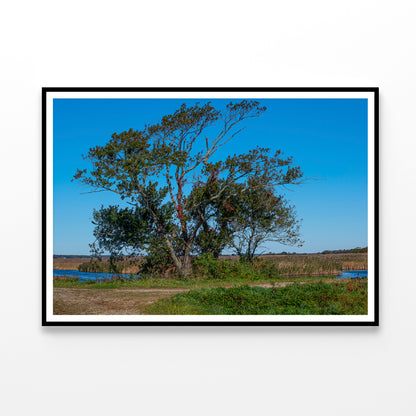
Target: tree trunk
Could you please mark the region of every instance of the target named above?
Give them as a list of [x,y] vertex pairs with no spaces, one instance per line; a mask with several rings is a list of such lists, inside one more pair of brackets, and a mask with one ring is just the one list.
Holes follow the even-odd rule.
[[182,276],[184,279],[188,279],[190,274],[192,270],[192,262],[191,257],[189,253],[185,253],[185,255],[182,262],[182,269],[180,272]]
[[192,260],[190,254],[190,250],[188,247],[185,251],[183,258],[179,259],[175,252],[172,244],[168,238],[165,238],[166,243],[172,260],[179,273],[184,279],[188,279],[190,274],[192,270]]
[[167,246],[172,260],[178,271],[180,271],[182,267],[182,265],[176,254],[172,245],[171,241],[165,236],[165,241]]

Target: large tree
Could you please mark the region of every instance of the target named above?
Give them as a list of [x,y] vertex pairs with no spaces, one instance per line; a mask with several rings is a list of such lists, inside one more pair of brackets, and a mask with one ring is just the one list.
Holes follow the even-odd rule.
[[113,134],[107,145],[91,148],[85,158],[91,162],[93,169],[78,170],[74,178],[98,191],[109,191],[117,194],[132,208],[108,207],[96,212],[94,216],[97,226],[95,235],[101,248],[111,250],[157,251],[158,245],[161,252],[166,252],[172,262],[183,277],[188,277],[191,270],[191,253],[204,246],[203,240],[209,241],[210,228],[214,220],[220,225],[213,236],[220,250],[228,244],[230,236],[226,229],[232,229],[238,207],[238,199],[253,190],[252,182],[257,179],[255,187],[259,189],[273,188],[279,185],[298,184],[303,176],[300,168],[293,165],[292,158],[284,158],[280,150],[270,154],[270,150],[257,147],[246,154],[229,156],[223,161],[216,161],[214,156],[218,150],[245,128],[242,124],[246,119],[262,115],[266,109],[260,106],[259,102],[243,100],[237,103],[230,102],[221,110],[216,109],[209,103],[188,107],[184,104],[172,114],[164,116],[158,124],[147,126],[141,131],[131,129],[119,134]]

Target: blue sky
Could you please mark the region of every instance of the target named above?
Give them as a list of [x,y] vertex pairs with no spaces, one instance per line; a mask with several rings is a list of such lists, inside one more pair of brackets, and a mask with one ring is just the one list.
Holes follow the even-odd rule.
[[[244,153],[256,146],[282,150],[286,156],[293,156],[295,165],[300,166],[308,180],[305,184],[280,191],[295,205],[298,217],[302,219],[302,238],[305,242],[303,247],[291,247],[269,242],[264,251],[314,252],[367,246],[367,99],[260,99],[261,104],[268,108],[261,117],[245,121],[246,129],[221,148],[216,155],[220,160],[229,154]],[[53,141],[53,186],[54,254],[89,254],[89,245],[93,240],[92,210],[103,205],[122,204],[116,195],[104,192],[82,194],[90,190],[84,185],[70,181],[77,169],[89,168],[88,162],[81,157],[91,147],[105,144],[114,132],[119,133],[131,128],[141,130],[145,124],[157,123],[163,115],[171,114],[184,102],[190,105],[198,101],[203,104],[206,100],[158,99],[54,99]],[[224,106],[230,100],[210,100],[216,108]]]

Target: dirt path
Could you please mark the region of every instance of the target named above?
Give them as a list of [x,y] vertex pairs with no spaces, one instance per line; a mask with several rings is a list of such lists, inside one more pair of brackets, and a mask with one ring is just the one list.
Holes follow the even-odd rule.
[[66,288],[54,288],[53,303],[54,315],[140,315],[145,306],[162,299],[190,289],[145,289],[139,288],[98,290],[100,289]]

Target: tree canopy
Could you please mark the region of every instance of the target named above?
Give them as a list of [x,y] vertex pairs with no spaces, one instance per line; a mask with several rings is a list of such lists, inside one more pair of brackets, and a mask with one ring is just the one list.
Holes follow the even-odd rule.
[[191,270],[191,254],[211,252],[216,257],[227,247],[235,249],[238,254],[251,258],[261,243],[270,240],[293,244],[299,243],[298,224],[293,209],[277,192],[278,186],[301,183],[303,175],[301,169],[293,164],[292,157],[284,157],[280,150],[271,151],[267,148],[255,147],[247,153],[230,155],[224,160],[216,160],[215,153],[245,128],[244,120],[260,116],[267,110],[256,101],[243,100],[237,103],[231,102],[222,109],[216,109],[209,103],[189,107],[184,104],[172,114],[164,116],[158,124],[145,126],[143,130],[129,130],[113,135],[106,145],[91,148],[85,158],[91,162],[92,168],[77,171],[74,178],[98,191],[107,191],[118,194],[130,207],[109,206],[94,212],[96,249],[118,254],[128,250],[132,253],[146,253],[149,257],[171,262],[182,276],[187,277]]

